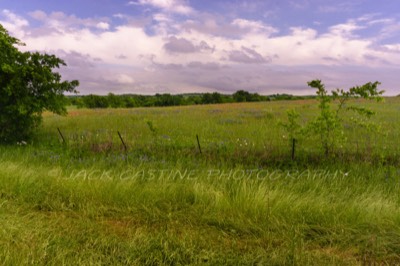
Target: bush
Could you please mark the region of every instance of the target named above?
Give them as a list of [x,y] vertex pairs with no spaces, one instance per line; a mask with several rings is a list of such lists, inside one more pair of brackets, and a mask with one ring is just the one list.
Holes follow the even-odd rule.
[[41,123],[41,115],[44,110],[48,110],[58,114],[66,114],[65,106],[67,102],[64,92],[74,92],[79,83],[75,80],[70,82],[66,81],[61,81],[61,74],[51,71],[55,68],[59,68],[62,65],[66,65],[64,61],[53,55],[43,54],[36,52],[21,52],[14,46],[25,45],[17,39],[9,35],[8,31],[0,24],[0,143],[11,143],[28,139],[34,130]]

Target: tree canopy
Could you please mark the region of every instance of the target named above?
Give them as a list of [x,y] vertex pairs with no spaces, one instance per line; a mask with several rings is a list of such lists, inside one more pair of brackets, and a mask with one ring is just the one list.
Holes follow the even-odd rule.
[[65,114],[66,110],[65,106],[66,102],[64,92],[76,92],[75,88],[80,84],[77,80],[69,81],[62,81],[59,73],[53,71],[53,69],[66,66],[65,62],[54,55],[43,54],[38,52],[22,52],[16,47],[25,45],[21,41],[16,38],[11,36],[5,28],[0,24],[0,143],[10,143],[28,139],[32,134],[34,129],[40,124],[43,111],[47,110],[59,114]]

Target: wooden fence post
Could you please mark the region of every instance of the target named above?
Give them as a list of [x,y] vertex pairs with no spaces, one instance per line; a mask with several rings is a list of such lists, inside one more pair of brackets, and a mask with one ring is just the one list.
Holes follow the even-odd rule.
[[124,147],[125,153],[127,156],[127,147],[119,131],[117,131],[119,137]]
[[295,152],[296,140],[294,137],[292,140],[292,147],[291,156],[292,160],[295,160]]
[[58,132],[62,139],[64,145],[65,144],[66,144],[65,138],[64,137],[60,129],[58,128],[57,127]]
[[198,147],[200,154],[202,154],[202,152],[199,139],[198,135],[196,135],[196,136]]

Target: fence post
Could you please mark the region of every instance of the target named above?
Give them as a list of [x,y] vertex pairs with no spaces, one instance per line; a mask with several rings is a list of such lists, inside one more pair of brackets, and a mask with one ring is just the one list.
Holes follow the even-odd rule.
[[292,147],[291,156],[292,160],[295,160],[295,152],[296,140],[294,137],[292,140]]
[[58,132],[62,139],[64,146],[66,143],[65,139],[60,129],[57,127]]
[[119,131],[117,131],[119,137],[124,147],[125,153],[126,156],[127,154],[127,147]]
[[202,152],[199,139],[198,135],[196,135],[196,136],[198,147],[200,154],[202,154]]

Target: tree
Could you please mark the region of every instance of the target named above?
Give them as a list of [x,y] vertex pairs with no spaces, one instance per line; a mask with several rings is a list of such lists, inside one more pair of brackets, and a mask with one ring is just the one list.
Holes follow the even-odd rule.
[[162,94],[157,94],[153,97],[155,97],[155,106],[178,106],[182,104],[183,97],[180,95]]
[[202,96],[202,103],[205,104],[215,104],[222,103],[223,101],[222,96],[221,94],[217,92],[212,92],[214,93],[204,93]]
[[241,90],[237,91],[232,95],[232,96],[235,102],[253,102],[262,101],[263,99],[259,94],[255,93],[251,93],[247,91]]
[[90,94],[88,95],[83,97],[83,100],[85,107],[94,109],[95,108],[108,108],[109,106],[108,97],[106,96],[102,96]]
[[[353,118],[351,122],[355,123],[359,123],[366,118],[368,119],[375,113],[367,108],[355,105],[347,105],[348,101],[353,98],[362,98],[372,100],[381,101],[384,91],[378,91],[377,87],[381,84],[378,81],[373,83],[369,82],[362,86],[353,87],[346,91],[342,89],[336,89],[329,94],[321,80],[314,80],[308,83],[308,85],[313,88],[317,89],[317,99],[319,102],[319,108],[320,112],[316,119],[309,124],[310,131],[316,133],[320,139],[320,143],[325,154],[325,156],[328,156],[340,142],[344,141],[343,122],[342,112],[347,111],[351,111],[356,113],[359,117],[359,119]],[[337,102],[336,107],[332,108],[331,105],[332,102]]]
[[47,110],[59,114],[66,114],[66,98],[63,92],[76,92],[75,88],[80,84],[77,80],[70,81],[61,81],[61,75],[52,69],[67,65],[64,61],[53,55],[43,54],[36,52],[20,52],[16,46],[20,46],[25,45],[19,40],[9,35],[8,31],[0,24],[0,143],[10,143],[28,139],[32,134],[34,129],[40,124],[43,111]]
[[232,96],[235,102],[245,102],[249,101],[249,100],[251,96],[249,92],[242,90],[238,90],[240,91],[236,91]]
[[122,97],[118,95],[116,95],[110,92],[107,96],[107,101],[109,106],[113,108],[118,108],[125,107],[124,104]]
[[372,110],[362,106],[349,103],[349,99],[361,98],[371,100],[381,101],[384,91],[378,91],[379,82],[371,82],[367,83],[362,86],[355,86],[346,91],[342,89],[336,89],[329,94],[321,80],[314,80],[307,83],[309,86],[316,89],[319,112],[318,116],[303,127],[297,121],[300,116],[295,109],[287,112],[288,121],[280,124],[288,133],[291,140],[296,139],[301,135],[309,135],[314,134],[318,136],[321,147],[326,157],[337,147],[337,145],[345,140],[343,123],[344,121],[344,111],[353,112],[356,114],[348,121],[363,126],[372,126],[364,121],[375,114]]
[[201,104],[202,100],[202,96],[200,95],[191,95],[187,97],[186,102],[187,105],[194,105]]
[[121,95],[124,107],[129,108],[137,107],[138,105],[138,104],[135,98],[131,96],[127,95],[123,95],[122,97]]

